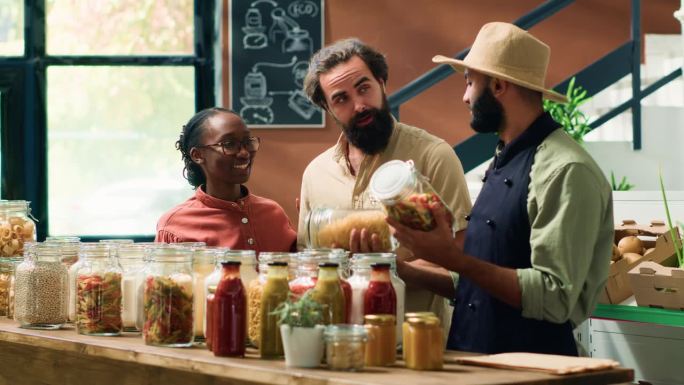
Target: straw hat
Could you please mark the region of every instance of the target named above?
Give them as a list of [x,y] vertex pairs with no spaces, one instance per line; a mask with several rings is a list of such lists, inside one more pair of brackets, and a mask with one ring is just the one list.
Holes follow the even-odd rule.
[[441,55],[433,57],[432,62],[451,65],[455,70],[462,72],[466,69],[471,69],[481,73],[507,81],[529,89],[542,92],[545,98],[558,102],[566,103],[568,98],[556,92],[546,88],[544,84],[550,55],[550,47],[526,31],[512,24],[500,22],[493,22],[484,25],[479,32],[471,49],[463,61]]

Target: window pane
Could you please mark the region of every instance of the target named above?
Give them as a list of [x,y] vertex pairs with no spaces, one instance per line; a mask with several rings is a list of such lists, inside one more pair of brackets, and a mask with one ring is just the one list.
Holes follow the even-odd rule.
[[48,192],[49,235],[154,235],[156,223],[161,214],[189,197],[192,193],[190,186],[182,177],[182,162],[175,145],[182,127],[194,112],[194,69],[189,67],[49,67],[47,72],[48,96]]
[[193,0],[100,0],[94,1],[72,0],[47,0],[47,52],[51,55],[162,55],[193,54]]
[[0,56],[23,56],[24,52],[24,0],[2,0],[0,3]]

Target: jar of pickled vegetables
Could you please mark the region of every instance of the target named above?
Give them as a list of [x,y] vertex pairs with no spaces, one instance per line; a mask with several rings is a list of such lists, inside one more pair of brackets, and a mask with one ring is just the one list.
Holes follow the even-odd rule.
[[36,231],[35,224],[30,215],[30,202],[21,200],[10,201],[0,201],[0,258],[15,257],[23,258],[24,246],[25,242],[36,242]]
[[385,215],[380,209],[348,209],[319,207],[311,210],[306,218],[304,231],[307,248],[341,248],[350,251],[350,236],[353,229],[357,231],[365,229],[371,234],[377,234],[383,250],[389,251],[391,248],[389,228],[385,220]]
[[143,337],[146,344],[151,345],[173,347],[187,347],[193,344],[194,336],[192,262],[192,249],[166,246],[161,246],[149,250],[149,263],[145,270],[143,302],[144,314]]
[[419,230],[429,231],[435,228],[436,222],[429,207],[432,203],[441,201],[441,199],[430,184],[428,180],[416,170],[412,161],[392,160],[382,165],[376,170],[371,178],[369,187],[372,195],[382,203],[387,211],[387,215],[408,227]]
[[112,249],[108,244],[94,243],[84,243],[80,245],[79,257],[84,260],[76,272],[76,315],[75,322],[78,334],[105,336],[113,336],[120,335],[123,330],[122,313],[122,270],[118,262],[112,255]]

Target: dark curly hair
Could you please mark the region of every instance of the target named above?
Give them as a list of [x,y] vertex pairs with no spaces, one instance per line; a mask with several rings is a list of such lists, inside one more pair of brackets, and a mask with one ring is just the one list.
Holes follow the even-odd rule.
[[350,38],[341,40],[321,49],[312,56],[310,60],[308,70],[304,80],[303,88],[305,93],[312,102],[319,107],[326,108],[325,98],[320,83],[320,75],[326,73],[339,64],[346,62],[355,56],[361,58],[368,67],[375,78],[386,83],[388,78],[388,66],[384,55],[356,38]]
[[206,178],[200,166],[193,161],[190,155],[191,148],[200,145],[200,138],[203,131],[206,120],[220,112],[233,114],[239,117],[239,115],[233,111],[222,107],[212,107],[197,112],[184,126],[179,138],[175,144],[176,148],[181,152],[183,162],[184,162],[183,176],[192,186],[196,188],[206,183]]

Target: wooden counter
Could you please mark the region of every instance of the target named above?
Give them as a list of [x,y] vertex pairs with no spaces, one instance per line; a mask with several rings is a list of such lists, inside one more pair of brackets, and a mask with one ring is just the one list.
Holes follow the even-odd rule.
[[[487,384],[606,384],[630,382],[633,378],[633,370],[622,368],[600,372],[568,376],[557,376],[533,372],[493,369],[452,364],[446,364],[444,371],[424,372],[412,371],[399,366],[391,368],[370,368],[358,373],[339,372],[322,369],[313,370],[286,368],[283,360],[271,361],[260,360],[252,353],[245,359],[215,358],[209,351],[199,348],[175,349],[146,346],[139,335],[130,334],[119,337],[92,337],[79,335],[72,329],[53,331],[20,329],[15,322],[2,319],[0,323],[0,385],[49,384],[95,384],[99,385],[122,384],[208,385],[229,384],[342,385],[361,384],[386,385],[419,384],[423,385],[458,384],[482,385]],[[451,357],[465,353],[450,352]]]

